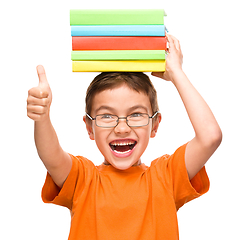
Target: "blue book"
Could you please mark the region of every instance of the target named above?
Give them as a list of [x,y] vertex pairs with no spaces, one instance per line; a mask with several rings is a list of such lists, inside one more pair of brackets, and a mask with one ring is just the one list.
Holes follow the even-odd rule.
[[71,26],[71,36],[165,36],[165,25],[94,25],[83,25],[79,26]]

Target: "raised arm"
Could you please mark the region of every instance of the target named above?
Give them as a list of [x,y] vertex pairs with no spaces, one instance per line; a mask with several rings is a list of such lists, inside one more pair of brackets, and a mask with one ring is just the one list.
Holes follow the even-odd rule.
[[33,88],[28,91],[27,106],[27,113],[28,117],[34,120],[34,132],[35,142],[39,157],[42,161],[56,184],[61,188],[71,169],[72,161],[68,153],[63,150],[60,145],[55,131],[51,123],[50,118],[50,107],[52,100],[52,93],[48,82],[46,76],[44,68],[41,66],[37,66],[37,71],[39,79],[39,85]]
[[166,63],[166,71],[163,73],[152,73],[152,75],[162,78],[173,83],[179,93],[188,114],[190,120],[194,129],[195,137],[188,143],[185,154],[185,162],[189,177],[191,179],[196,175],[215,151],[221,143],[222,137],[222,133],[218,124],[212,112],[207,104],[198,92],[191,83],[185,74],[182,69],[182,65],[183,57],[182,55],[179,41],[174,37],[170,35],[167,35],[168,40],[169,44],[169,52]]

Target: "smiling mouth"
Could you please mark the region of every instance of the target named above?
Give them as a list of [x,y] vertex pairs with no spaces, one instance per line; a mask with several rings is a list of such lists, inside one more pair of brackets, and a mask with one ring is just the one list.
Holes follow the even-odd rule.
[[109,144],[112,150],[117,153],[126,153],[131,151],[136,146],[137,142],[133,140],[129,140],[130,139],[126,140],[115,140],[113,141]]

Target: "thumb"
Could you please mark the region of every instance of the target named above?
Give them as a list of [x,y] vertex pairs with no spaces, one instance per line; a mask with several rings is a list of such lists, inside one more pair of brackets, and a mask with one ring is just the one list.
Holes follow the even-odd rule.
[[42,65],[38,65],[36,69],[37,69],[37,72],[39,80],[39,86],[42,86],[49,85],[47,80],[45,70],[43,66]]
[[152,72],[151,75],[152,75],[159,78],[163,78],[164,74],[164,72]]

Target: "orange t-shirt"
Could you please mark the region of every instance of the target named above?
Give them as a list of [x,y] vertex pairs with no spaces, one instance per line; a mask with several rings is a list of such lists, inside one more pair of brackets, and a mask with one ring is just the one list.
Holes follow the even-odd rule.
[[120,170],[116,169],[110,165],[101,165],[96,167],[92,162],[83,157],[76,157],[72,156],[73,163],[71,171],[62,188],[56,186],[48,173],[45,184],[42,191],[42,198],[45,203],[52,203],[67,207],[71,212],[71,226],[69,240],[167,240],[179,240],[177,217],[177,211],[182,205],[191,200],[200,196],[208,191],[209,187],[209,180],[204,166],[200,171],[190,182],[189,180],[184,159],[186,145],[182,145],[172,156],[165,155],[153,161],[150,167],[144,165],[134,166],[126,170]]

